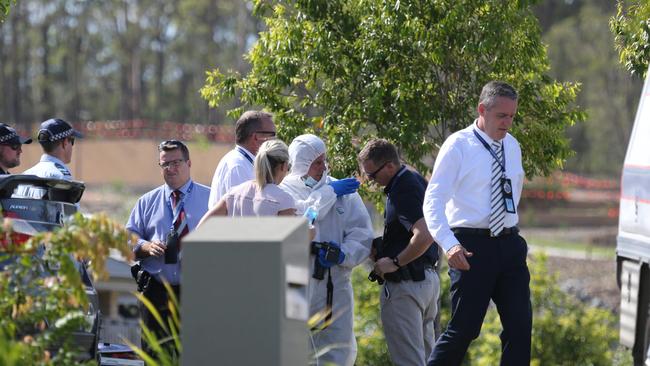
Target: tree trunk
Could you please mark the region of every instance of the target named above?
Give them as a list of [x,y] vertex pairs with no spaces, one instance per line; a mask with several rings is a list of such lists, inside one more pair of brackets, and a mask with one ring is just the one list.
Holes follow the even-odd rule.
[[19,38],[20,34],[19,29],[19,19],[21,15],[22,2],[18,2],[12,11],[13,13],[11,17],[11,37],[12,41],[11,58],[11,108],[10,119],[16,122],[21,121],[22,117],[20,99],[21,92],[20,87],[20,77],[21,73],[20,62],[20,49]]
[[51,82],[49,57],[50,53],[49,40],[49,30],[50,26],[48,20],[43,22],[41,28],[42,46],[43,52],[41,57],[42,75],[43,81],[41,85],[40,117],[40,121],[45,121],[54,110],[50,85]]
[[[32,66],[31,59],[31,51],[32,49],[30,37],[22,37],[24,41],[21,54],[22,76],[20,83],[21,87],[21,93],[19,99],[19,103],[21,103],[21,118],[16,120],[16,123],[22,124],[26,124],[34,122],[35,115],[34,110],[34,101],[32,91],[33,86],[34,88],[34,78],[31,77],[30,67]],[[27,16],[21,18],[21,33],[28,33],[29,25],[27,24]]]
[[[0,81],[2,86],[1,88],[3,97],[0,100],[2,100],[0,107],[0,115],[9,116],[10,107],[8,86],[11,85],[5,69],[7,64],[7,59],[6,55],[4,51],[5,47],[5,37],[0,37]],[[5,24],[0,23],[0,31],[5,32],[7,28],[6,22]]]
[[157,38],[160,43],[160,49],[156,53],[156,72],[155,91],[155,95],[156,95],[153,113],[154,118],[157,122],[161,120],[161,112],[163,109],[163,83],[165,63],[165,48],[163,45],[163,36],[161,35]]
[[140,50],[134,48],[130,61],[130,106],[131,118],[141,118],[141,107],[142,99],[141,101],[142,84],[141,61],[141,55]]

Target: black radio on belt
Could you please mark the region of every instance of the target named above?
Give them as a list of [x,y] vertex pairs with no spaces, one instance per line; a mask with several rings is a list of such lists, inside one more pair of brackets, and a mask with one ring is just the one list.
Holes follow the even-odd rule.
[[140,263],[136,263],[135,265],[131,266],[131,273],[133,277],[137,284],[137,289],[140,293],[146,291],[151,281],[151,277],[150,273],[145,270],[141,267]]
[[328,242],[318,242],[312,241],[310,250],[311,254],[315,255],[314,264],[314,270],[312,276],[314,279],[323,280],[326,267],[321,266],[318,260],[319,253],[321,249],[326,250],[325,259],[329,262],[337,262],[340,255],[341,250],[340,248],[331,246]]
[[176,230],[172,230],[166,237],[165,244],[166,244],[165,255],[165,264],[174,264],[178,262],[179,244],[179,236]]

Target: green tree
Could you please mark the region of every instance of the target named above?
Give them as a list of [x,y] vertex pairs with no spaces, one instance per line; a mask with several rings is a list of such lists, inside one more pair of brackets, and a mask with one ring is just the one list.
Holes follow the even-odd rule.
[[[430,154],[450,133],[468,125],[475,118],[477,98],[482,86],[491,79],[503,79],[518,87],[521,97],[513,133],[522,144],[525,168],[528,175],[545,174],[560,167],[570,154],[565,128],[586,117],[573,103],[579,88],[576,84],[554,82],[547,74],[548,64],[537,21],[530,8],[533,1],[467,0],[416,0],[407,2],[372,0],[284,0],[270,1],[256,0],[255,10],[263,19],[267,29],[246,56],[253,68],[246,76],[217,69],[208,72],[207,81],[201,92],[213,107],[219,105],[224,98],[240,94],[241,101],[248,105],[261,105],[275,113],[281,136],[287,140],[304,132],[317,132],[328,140],[329,160],[333,161],[334,175],[346,175],[357,169],[355,141],[379,135],[400,144],[404,158],[423,172],[428,168],[421,159]],[[239,108],[229,111],[233,117],[242,112]]]
[[643,0],[625,1],[619,0],[617,4],[617,14],[610,21],[610,27],[615,36],[615,47],[619,51],[620,61],[631,73],[645,76],[650,60],[650,2]]
[[592,3],[582,5],[576,14],[555,23],[544,36],[545,42],[552,46],[548,49],[549,59],[552,66],[550,74],[559,80],[574,80],[581,83],[581,92],[575,101],[589,113],[589,123],[575,125],[568,129],[567,134],[571,141],[571,147],[577,153],[567,161],[567,169],[575,172],[616,176],[620,173],[633,123],[642,84],[638,77],[631,76],[618,62],[618,55],[612,45],[614,37],[606,24],[615,10],[608,11]]
[[5,17],[9,12],[9,10],[10,6],[17,0],[0,0],[0,21],[3,21]]

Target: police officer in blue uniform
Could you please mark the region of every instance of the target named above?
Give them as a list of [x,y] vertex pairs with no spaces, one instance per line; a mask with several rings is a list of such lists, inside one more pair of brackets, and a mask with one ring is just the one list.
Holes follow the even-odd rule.
[[67,165],[71,162],[72,155],[75,139],[83,137],[81,133],[73,128],[69,123],[61,119],[50,119],[42,123],[38,135],[38,141],[44,152],[38,163],[23,173],[34,175],[45,178],[53,178],[69,180],[73,179],[72,175]]
[[8,169],[16,167],[20,165],[20,156],[22,153],[22,144],[30,144],[33,140],[30,138],[24,138],[18,135],[15,129],[10,126],[0,122],[0,174],[10,174]]

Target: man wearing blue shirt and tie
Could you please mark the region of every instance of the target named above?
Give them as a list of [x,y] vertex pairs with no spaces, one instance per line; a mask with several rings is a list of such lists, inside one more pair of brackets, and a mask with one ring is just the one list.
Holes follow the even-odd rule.
[[[139,288],[147,299],[156,307],[165,323],[170,313],[167,305],[168,297],[162,281],[168,282],[172,287],[177,297],[180,298],[180,253],[182,237],[194,229],[203,215],[207,212],[210,190],[207,186],[194,182],[190,177],[191,162],[187,146],[179,140],[168,140],[159,145],[159,163],[165,184],[147,193],[140,198],[131,212],[126,228],[140,238],[133,244],[133,250],[139,262],[141,272],[137,279]],[[145,306],[141,306],[141,313],[144,324],[159,335],[159,338],[167,336],[158,323]]]

